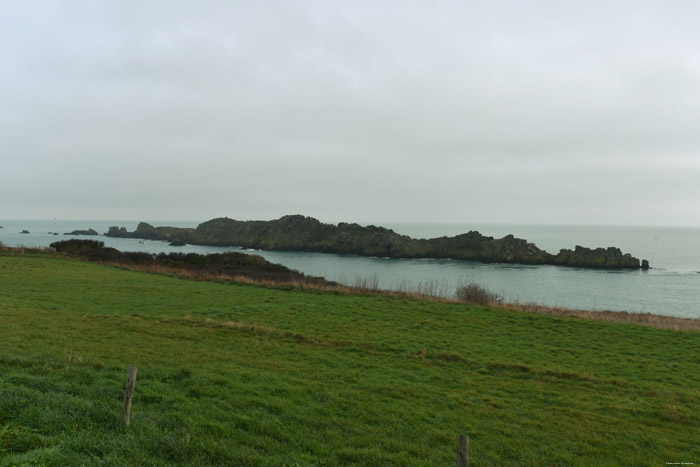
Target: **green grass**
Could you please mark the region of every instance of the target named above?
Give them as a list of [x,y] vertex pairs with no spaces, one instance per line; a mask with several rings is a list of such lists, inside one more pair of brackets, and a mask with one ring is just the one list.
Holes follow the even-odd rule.
[[[10,255],[0,253],[0,465],[378,465],[455,465],[458,434],[471,435],[471,465],[663,465],[667,462],[700,462],[700,333],[547,316],[449,303],[424,302],[384,296],[357,296],[326,292],[196,281],[136,272],[41,254]],[[128,365],[139,367],[130,428],[119,426]]]

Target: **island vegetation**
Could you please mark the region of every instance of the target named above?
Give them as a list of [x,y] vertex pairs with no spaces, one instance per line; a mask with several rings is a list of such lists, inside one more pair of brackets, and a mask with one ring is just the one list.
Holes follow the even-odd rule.
[[226,218],[218,218],[202,223],[195,228],[156,227],[144,222],[139,223],[135,232],[129,232],[123,227],[114,226],[109,228],[106,236],[159,240],[199,245],[230,246],[268,250],[302,251],[396,258],[448,258],[493,263],[544,264],[589,268],[616,269],[645,269],[650,266],[646,260],[641,261],[615,247],[593,249],[577,246],[573,250],[562,249],[556,256],[540,249],[534,244],[510,235],[497,239],[472,231],[458,236],[427,239],[415,239],[382,227],[343,223],[335,225],[322,223],[316,219],[299,215],[292,215],[269,221],[239,221]]
[[[497,306],[476,306],[452,301],[379,293],[359,294],[302,285],[228,280],[216,275],[195,277],[186,267],[177,275],[165,267],[157,274],[134,270],[138,265],[108,265],[80,260],[91,248],[63,244],[57,252],[2,248],[0,254],[3,337],[0,341],[0,459],[7,465],[398,465],[405,466],[454,465],[458,434],[470,435],[470,457],[473,465],[654,465],[700,458],[698,413],[700,409],[700,334],[696,331],[673,330],[513,311]],[[139,368],[129,427],[121,425],[121,412],[128,366]]]
[[269,262],[260,256],[235,252],[203,255],[194,253],[165,253],[155,254],[143,252],[122,252],[112,247],[105,247],[104,242],[74,239],[65,241],[55,242],[50,245],[56,252],[69,254],[91,261],[142,269],[162,271],[168,270],[179,273],[187,272],[191,276],[215,278],[223,277],[282,283],[293,283],[309,285],[332,285],[336,284],[319,277],[309,276],[281,265]]

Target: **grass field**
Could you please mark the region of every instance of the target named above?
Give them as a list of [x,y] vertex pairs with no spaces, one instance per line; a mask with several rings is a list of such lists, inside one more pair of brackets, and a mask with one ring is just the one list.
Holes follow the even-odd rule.
[[[471,465],[664,465],[668,462],[700,462],[700,332],[662,329],[377,295],[363,296],[329,292],[198,281],[125,270],[35,252],[16,257],[0,252],[0,465],[357,465],[455,465],[458,434],[471,436]],[[130,427],[120,426],[124,387],[129,364],[139,367]]]

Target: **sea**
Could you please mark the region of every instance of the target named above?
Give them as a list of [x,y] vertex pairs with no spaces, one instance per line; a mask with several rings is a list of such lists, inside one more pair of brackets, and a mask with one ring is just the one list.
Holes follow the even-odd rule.
[[[374,223],[415,238],[430,238],[455,235],[474,230],[495,238],[511,234],[534,243],[540,248],[555,254],[562,248],[572,249],[577,245],[593,248],[614,246],[640,259],[649,259],[651,270],[609,271],[543,265],[484,264],[470,261],[442,259],[396,259],[315,253],[245,250],[238,247],[172,246],[165,242],[103,237],[110,226],[126,227],[130,232],[136,228],[138,221],[48,220],[0,220],[0,242],[6,246],[47,247],[53,242],[75,237],[63,234],[76,230],[94,229],[100,233],[100,237],[79,237],[99,240],[122,251],[206,253],[233,251],[255,254],[303,273],[350,285],[365,283],[377,284],[379,288],[394,290],[415,290],[451,297],[459,286],[476,283],[502,296],[506,301],[575,309],[624,311],[700,319],[700,228],[594,226],[475,224]],[[199,221],[148,222],[155,226],[197,227]]]

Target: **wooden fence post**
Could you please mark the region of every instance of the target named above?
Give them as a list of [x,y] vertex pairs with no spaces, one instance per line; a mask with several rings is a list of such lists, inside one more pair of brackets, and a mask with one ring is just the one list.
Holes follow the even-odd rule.
[[457,467],[468,467],[469,463],[469,435],[460,435],[458,443],[458,454]]
[[135,385],[137,370],[137,368],[133,366],[130,366],[127,379],[124,401],[122,419],[124,425],[128,427],[130,423],[130,418],[132,401]]

